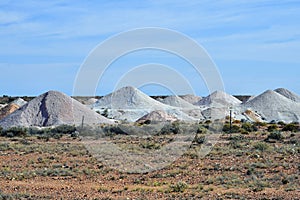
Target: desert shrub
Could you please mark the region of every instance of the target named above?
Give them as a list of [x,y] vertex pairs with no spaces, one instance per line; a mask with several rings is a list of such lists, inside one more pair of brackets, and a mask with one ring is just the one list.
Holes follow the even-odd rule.
[[280,121],[276,124],[283,126],[287,125],[282,121]]
[[268,125],[267,124],[266,122],[254,122],[253,124],[256,126],[260,126],[264,127]]
[[67,125],[60,125],[56,127],[51,130],[52,133],[68,134],[71,134],[75,132],[76,131],[76,127],[75,126]]
[[268,132],[272,132],[277,130],[278,126],[275,124],[273,124],[267,127],[269,128],[268,129],[267,128]]
[[207,132],[207,128],[206,128],[203,126],[199,126],[196,132],[198,134],[206,134]]
[[290,124],[285,125],[282,130],[284,131],[288,131],[295,132],[299,131],[299,126],[298,125],[294,123],[290,123]]
[[108,118],[109,112],[108,114],[108,109],[106,108],[101,115],[107,118]]
[[184,182],[180,181],[179,182],[170,186],[171,193],[172,192],[183,192],[188,188],[188,184]]
[[269,147],[267,143],[261,142],[257,142],[259,143],[256,143],[252,146],[257,150],[262,151],[262,152],[267,150]]
[[163,127],[158,134],[158,135],[173,134],[179,134],[180,132],[180,127],[179,122],[172,122],[174,123],[164,125]]
[[236,133],[240,132],[240,127],[236,125],[232,125],[231,130],[230,129],[230,124],[224,124],[223,129],[222,128],[223,132],[228,133]]
[[206,119],[205,124],[211,124],[213,122],[211,120],[207,120]]
[[248,122],[244,123],[243,122],[242,127],[243,129],[249,132],[257,131],[258,129],[256,125]]
[[277,131],[273,131],[275,132],[270,133],[267,138],[267,140],[272,139],[278,140],[282,140],[283,138],[282,134],[280,133],[282,132]]
[[2,130],[1,132],[1,136],[12,137],[23,137],[28,135],[28,130],[27,128],[17,127],[14,127],[10,128],[6,130]]
[[160,149],[160,144],[153,142],[146,141],[148,142],[144,142],[140,144],[141,147],[145,149]]
[[197,133],[193,141],[193,142],[199,144],[203,144],[205,142],[205,138],[207,138],[203,135],[199,135]]
[[240,133],[244,135],[248,135],[249,133],[249,132],[242,128],[240,129]]

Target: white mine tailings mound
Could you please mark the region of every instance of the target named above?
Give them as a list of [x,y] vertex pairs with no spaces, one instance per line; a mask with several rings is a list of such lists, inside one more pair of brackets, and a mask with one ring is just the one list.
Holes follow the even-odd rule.
[[288,122],[299,121],[300,117],[300,103],[298,103],[276,92],[271,90],[267,90],[267,91],[249,101],[242,105],[243,109],[245,110],[249,109],[259,114],[267,121],[271,121],[271,120]]
[[114,122],[96,113],[82,104],[68,96],[62,93],[55,91],[50,91],[35,98],[22,107],[18,110],[8,116],[0,121],[0,126],[4,128],[15,127],[21,126],[24,127],[37,126],[42,127],[59,125],[63,124],[78,125],[82,123],[82,119],[84,115],[84,123],[90,125],[97,124],[106,123],[110,124]]
[[202,98],[201,97],[190,94],[186,94],[188,95],[184,95],[180,96],[182,99],[194,105],[196,105]]
[[156,122],[173,122],[177,120],[179,120],[175,117],[170,115],[163,111],[153,111],[137,120],[138,123],[143,123],[147,121]]
[[279,88],[275,90],[274,91],[280,94],[293,101],[300,103],[300,96],[299,96],[296,94],[286,89],[282,88]]
[[106,112],[109,118],[121,120],[125,120],[133,122],[137,120],[143,116],[153,111],[158,110],[163,110],[170,115],[174,116],[184,121],[193,121],[198,120],[189,116],[181,111],[177,108],[172,106],[166,105],[162,103],[157,101],[140,91],[136,88],[128,86],[129,87],[124,87],[110,94],[105,96],[100,99],[93,105],[93,109],[100,112],[104,114]]
[[197,107],[186,101],[181,98],[182,97],[176,96],[169,96],[163,99],[160,99],[159,101],[164,104],[176,107],[190,109],[196,109]]
[[99,108],[120,109],[146,109],[159,108],[163,107],[167,108],[167,106],[153,99],[142,92],[136,88],[128,86],[120,89],[112,93],[105,96],[100,99],[94,104],[94,108]]
[[227,107],[241,104],[242,102],[236,98],[222,91],[216,91],[210,95],[200,100],[197,104],[198,105],[203,106],[220,108],[223,107]]

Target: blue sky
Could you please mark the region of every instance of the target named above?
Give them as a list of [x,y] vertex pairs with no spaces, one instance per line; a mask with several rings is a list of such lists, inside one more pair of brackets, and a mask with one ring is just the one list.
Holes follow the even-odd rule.
[[[58,90],[71,95],[73,90],[73,84],[81,64],[95,46],[112,36],[126,30],[145,27],[161,27],[176,30],[192,38],[205,48],[216,64],[223,79],[226,92],[233,94],[258,94],[268,89],[274,89],[278,87],[284,87],[300,94],[300,1],[277,1],[265,0],[237,1],[224,0],[216,1],[202,0],[179,1],[175,0],[157,1],[113,1],[82,1],[72,0],[34,1],[0,0],[0,95],[37,95],[49,90]],[[111,72],[99,83],[97,94],[101,95],[110,92],[114,87],[115,81],[131,67],[145,63],[154,62],[165,64],[174,68],[190,80],[198,95],[207,95],[207,90],[202,80],[198,78],[182,60],[163,53],[147,52],[143,54],[133,54],[124,59],[120,59],[110,68]],[[150,94],[165,92],[155,87],[143,87]]]

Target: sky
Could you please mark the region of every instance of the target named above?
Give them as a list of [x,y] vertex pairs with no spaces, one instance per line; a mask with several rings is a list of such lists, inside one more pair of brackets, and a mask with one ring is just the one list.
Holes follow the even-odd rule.
[[[213,1],[209,0],[199,0],[181,1],[177,0],[145,1],[134,0],[130,1],[103,0],[99,1],[93,0],[89,1],[69,0],[36,1],[0,0],[0,95],[19,96],[33,96],[41,94],[49,90],[57,90],[72,96],[74,89],[74,83],[82,65],[89,55],[99,44],[116,35],[125,31],[146,27],[157,27],[174,30],[192,39],[205,49],[215,64],[223,81],[225,92],[232,94],[244,94],[257,95],[268,89],[283,87],[300,94],[300,1],[296,0],[277,1],[271,0],[232,1],[228,0]],[[133,52],[120,58],[111,64],[106,72],[99,80],[95,94],[104,95],[112,91],[120,79],[135,67],[151,63],[157,63],[167,66],[182,75],[189,83],[197,95],[206,96],[208,92],[204,79],[197,74],[189,63],[175,55],[155,50],[146,50],[139,52]],[[169,89],[158,84],[141,86],[143,91],[151,95],[169,93]],[[177,83],[172,81],[173,86],[178,88],[178,93],[183,94],[188,92]],[[150,77],[160,73],[154,70],[147,72]]]

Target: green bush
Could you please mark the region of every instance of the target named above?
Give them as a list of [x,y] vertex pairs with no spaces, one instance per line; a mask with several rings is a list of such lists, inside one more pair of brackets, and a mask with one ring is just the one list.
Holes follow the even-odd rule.
[[283,126],[287,125],[282,121],[280,121],[276,124]]
[[255,127],[256,126],[260,126],[264,127],[268,125],[267,124],[266,122],[254,122]]
[[172,134],[179,134],[180,132],[180,126],[178,122],[172,122],[174,123],[164,125],[164,127],[160,130],[159,135]]
[[267,128],[268,132],[272,132],[277,130],[278,128],[279,127],[275,124],[271,124],[273,125],[268,126],[268,130]]
[[28,129],[26,128],[17,127],[14,127],[10,128],[6,130],[2,130],[1,132],[1,136],[12,137],[23,137],[28,136]]
[[200,135],[196,134],[196,135],[193,142],[199,144],[203,144],[205,142],[205,138],[207,138],[203,135]]
[[288,131],[295,132],[299,131],[299,126],[298,125],[294,123],[290,123],[290,124],[285,125],[282,130],[284,131]]
[[106,126],[108,127],[104,127],[103,130],[106,136],[119,135],[127,135],[129,134],[124,131],[123,130],[123,129],[118,126]]
[[262,152],[267,150],[269,147],[267,143],[261,142],[259,142],[253,145],[253,147],[257,150],[262,151]]
[[258,129],[256,125],[254,124],[248,123],[250,122],[245,122],[247,123],[243,123],[241,128],[242,128],[247,131],[250,132],[257,131]]
[[171,192],[184,192],[188,187],[187,183],[180,181],[179,182],[175,184],[170,186]]
[[236,133],[240,132],[240,127],[236,125],[232,125],[231,130],[230,129],[230,124],[224,124],[223,129],[222,128],[223,132],[228,133]]
[[51,130],[52,133],[68,134],[71,134],[75,132],[76,131],[76,127],[75,126],[67,125],[60,125],[56,127]]
[[267,141],[269,139],[282,140],[283,138],[283,137],[281,133],[282,132],[276,131],[273,132],[268,136]]

